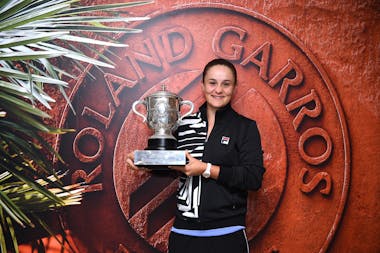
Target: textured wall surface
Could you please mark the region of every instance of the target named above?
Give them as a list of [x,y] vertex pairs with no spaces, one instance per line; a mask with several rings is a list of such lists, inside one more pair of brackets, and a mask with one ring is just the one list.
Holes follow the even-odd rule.
[[[83,117],[71,115],[61,97],[54,111],[56,125],[78,128],[78,135],[58,140],[57,145],[72,168],[71,181],[85,180],[92,185],[82,206],[67,214],[68,229],[72,229],[73,241],[79,252],[161,252],[166,248],[166,237],[170,224],[176,181],[169,177],[153,177],[129,172],[123,162],[126,150],[142,148],[149,131],[137,123],[138,119],[129,112],[131,103],[149,94],[153,85],[168,83],[170,89],[199,104],[202,100],[195,84],[199,81],[199,68],[212,56],[230,56],[237,66],[242,81],[235,106],[239,111],[258,120],[266,152],[267,178],[261,191],[250,195],[249,213],[247,217],[249,239],[252,252],[379,252],[380,208],[378,202],[380,195],[378,167],[380,160],[380,90],[379,64],[380,56],[380,5],[378,1],[359,1],[351,0],[329,1],[185,1],[157,0],[153,4],[132,9],[132,15],[151,15],[152,21],[141,25],[145,33],[121,39],[131,45],[132,51],[116,51],[120,58],[116,70],[104,73],[89,69],[98,79],[92,82],[84,72],[79,80],[72,80],[71,92],[74,105]],[[301,87],[281,95],[280,87],[281,70],[287,64],[293,68],[287,77],[294,80],[302,75],[302,81],[293,85]],[[305,110],[321,109],[312,121],[296,117],[303,114],[301,108]],[[244,47],[241,55],[234,58],[228,45],[238,44]],[[139,59],[135,65],[121,64],[129,59]],[[218,37],[216,30],[227,35]],[[305,132],[318,139],[307,138]],[[113,2],[97,0],[97,3]],[[85,139],[86,135],[94,138]]]

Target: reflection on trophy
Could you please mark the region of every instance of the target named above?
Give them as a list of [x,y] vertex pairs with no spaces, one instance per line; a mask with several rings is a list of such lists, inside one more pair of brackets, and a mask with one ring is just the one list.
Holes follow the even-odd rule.
[[[134,164],[140,166],[146,166],[152,169],[159,169],[163,168],[163,165],[185,165],[186,163],[185,151],[176,150],[177,146],[177,141],[172,132],[177,128],[180,121],[193,112],[194,106],[191,101],[184,101],[175,94],[168,91],[167,92],[164,85],[161,91],[156,92],[142,100],[135,101],[132,106],[132,109],[134,113],[143,118],[143,122],[147,122],[148,126],[155,131],[153,135],[148,138],[148,147],[144,150],[136,150],[134,153],[135,159]],[[181,105],[190,105],[190,110],[182,116],[180,114]],[[146,108],[146,116],[139,112],[136,108],[139,104],[143,104]]]

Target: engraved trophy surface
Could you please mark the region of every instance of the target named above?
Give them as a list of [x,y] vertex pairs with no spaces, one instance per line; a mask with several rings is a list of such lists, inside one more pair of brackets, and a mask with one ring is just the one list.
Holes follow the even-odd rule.
[[[185,165],[186,163],[185,151],[176,150],[177,146],[177,141],[172,132],[177,128],[180,121],[185,117],[189,115],[193,112],[194,106],[192,102],[187,100],[183,100],[175,94],[166,90],[164,85],[161,90],[141,100],[135,101],[132,106],[132,109],[134,113],[142,118],[145,123],[154,131],[153,135],[148,138],[148,147],[144,150],[137,150],[133,153],[135,157],[134,161],[135,165],[142,166],[147,166],[152,169],[162,168],[166,165]],[[181,116],[180,111],[182,105],[189,105],[190,109],[188,112]],[[136,109],[139,104],[146,106],[146,115],[144,115]]]

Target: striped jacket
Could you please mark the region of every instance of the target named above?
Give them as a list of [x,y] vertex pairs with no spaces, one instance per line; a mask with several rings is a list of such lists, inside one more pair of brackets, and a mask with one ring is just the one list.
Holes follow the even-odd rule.
[[176,132],[178,149],[188,150],[193,157],[220,166],[220,173],[217,180],[200,176],[194,176],[188,177],[184,175],[180,177],[180,182],[177,194],[177,213],[174,227],[186,229],[209,229],[237,225],[245,225],[245,219],[248,191],[260,189],[264,172],[263,163],[263,154],[260,137],[256,122],[240,115],[233,110],[230,104],[217,111],[214,126],[207,140],[207,123],[206,104],[203,104],[198,112],[183,119]]

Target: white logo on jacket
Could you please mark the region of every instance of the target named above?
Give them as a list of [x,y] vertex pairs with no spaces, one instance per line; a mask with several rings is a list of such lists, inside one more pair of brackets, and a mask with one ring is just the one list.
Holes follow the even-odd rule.
[[228,145],[230,140],[230,137],[224,136],[222,136],[221,140],[221,144]]

